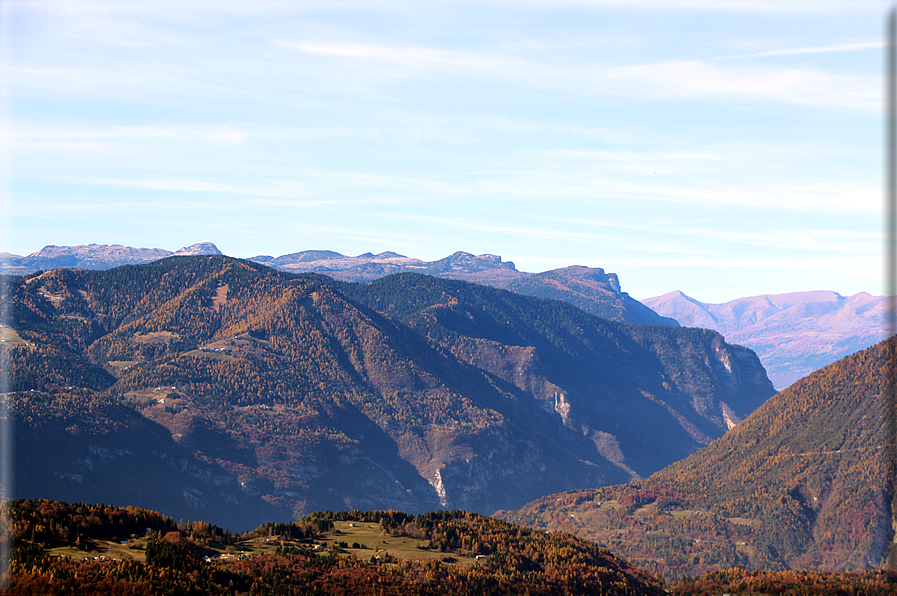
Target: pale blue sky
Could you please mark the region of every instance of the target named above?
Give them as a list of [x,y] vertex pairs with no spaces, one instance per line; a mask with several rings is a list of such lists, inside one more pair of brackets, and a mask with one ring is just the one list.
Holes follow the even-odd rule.
[[709,303],[750,295],[819,289],[882,294],[882,36],[888,3],[880,1],[563,1],[394,2],[225,0],[2,0],[2,175],[4,240],[0,250],[26,255],[48,244],[119,244],[171,249],[209,240],[230,256],[277,255],[309,249],[332,249],[348,255],[389,250],[432,261],[458,250],[501,255],[529,272],[580,263],[618,273],[624,290],[639,299],[678,289]]

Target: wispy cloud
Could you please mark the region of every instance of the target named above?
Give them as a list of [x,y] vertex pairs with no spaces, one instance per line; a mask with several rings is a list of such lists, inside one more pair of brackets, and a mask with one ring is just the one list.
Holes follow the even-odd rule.
[[[750,265],[801,263],[806,258],[865,260],[878,235],[881,84],[878,71],[881,1],[780,0],[436,0],[425,4],[408,0],[154,0],[0,0],[5,20],[4,96],[12,107],[2,133],[3,148],[16,166],[7,184],[16,214],[11,227],[28,239],[90,222],[143,235],[151,220],[155,234],[252,237],[251,251],[277,254],[309,246],[400,249],[416,257],[438,250],[483,250],[507,256],[538,255],[553,266],[642,259],[646,265],[695,266],[696,278],[709,279],[735,265],[753,292],[765,292],[769,271],[792,271],[771,266],[748,281]],[[662,269],[644,270],[652,280],[664,275]]]
[[580,171],[570,168],[543,167],[536,169],[521,169],[493,174],[487,179],[464,183],[464,194],[497,200],[501,198],[518,201],[529,208],[541,201],[554,201],[561,196],[568,208],[610,203],[647,206],[658,205],[706,206],[715,210],[736,207],[745,207],[771,213],[823,213],[878,214],[881,208],[881,193],[877,185],[868,181],[802,181],[790,179],[776,180],[761,178],[752,181],[747,177],[726,176],[726,172],[714,172],[708,177],[691,176],[678,180],[652,175],[648,166],[639,177],[614,168],[590,168]]
[[[710,239],[731,244],[740,244],[772,249],[783,249],[791,251],[809,251],[815,253],[846,254],[866,254],[877,251],[883,240],[881,232],[849,229],[782,228],[768,227],[756,228],[713,220],[697,225],[692,221],[656,221],[649,219],[634,221],[622,221],[617,219],[571,218],[545,217],[546,224],[561,229],[574,228],[608,229],[647,233],[656,238],[667,238],[671,243],[675,239],[684,239],[688,241],[686,245],[692,245],[695,238]],[[721,243],[708,244],[715,250],[722,250]],[[700,250],[693,249],[685,252],[700,253]]]
[[838,52],[845,52],[874,49],[880,49],[884,47],[883,41],[875,41],[873,42],[863,42],[825,46],[817,46],[772,50],[743,54],[732,55],[716,57],[717,60],[739,58],[767,57]]
[[647,251],[669,254],[698,254],[695,249],[679,242],[655,238],[649,248],[643,240],[637,240],[626,234],[612,235],[593,229],[574,229],[570,226],[552,225],[545,222],[528,224],[512,219],[502,222],[487,222],[477,218],[434,215],[408,214],[389,214],[388,219],[413,222],[423,225],[427,229],[450,229],[475,234],[484,234],[491,238],[503,238],[512,237],[518,240],[562,242],[568,245],[572,243],[585,245],[599,243],[605,244],[612,243],[616,250]]
[[[796,67],[740,66],[719,63],[723,57],[689,61],[670,61],[568,70],[548,63],[506,54],[412,46],[402,47],[367,44],[277,40],[278,45],[296,51],[346,60],[389,64],[404,70],[406,75],[450,69],[471,76],[496,76],[526,87],[576,88],[578,95],[620,95],[643,99],[671,98],[745,102],[761,100],[817,107],[869,111],[881,110],[881,86],[877,77]],[[760,52],[739,56],[750,57],[845,51],[877,46],[873,42],[825,47],[811,47]]]
[[190,196],[203,194],[234,197],[234,200],[222,200],[216,205],[220,208],[269,207],[288,209],[313,207],[364,206],[386,207],[407,204],[409,200],[406,196],[408,192],[429,193],[452,192],[442,182],[429,180],[424,177],[408,177],[371,174],[348,174],[343,172],[322,170],[304,170],[303,176],[291,179],[273,179],[252,184],[224,182],[213,180],[193,178],[127,178],[77,177],[69,179],[78,183],[101,187],[134,189]]
[[833,257],[827,256],[820,258],[780,258],[776,257],[764,258],[733,258],[729,257],[707,258],[668,258],[660,257],[647,259],[643,257],[625,258],[616,258],[615,262],[621,265],[659,267],[696,268],[743,268],[776,270],[780,269],[791,270],[799,269],[804,267],[829,271],[841,269],[852,269],[875,270],[880,269],[880,263],[872,261],[859,261],[853,257]]
[[[206,14],[256,14],[260,11],[271,14],[293,13],[297,11],[336,11],[364,9],[389,12],[420,8],[420,3],[412,0],[195,0],[186,3],[181,0],[157,0],[151,3],[108,0],[6,0],[10,4],[37,4],[57,11],[95,9],[101,7],[107,11],[169,16]],[[428,4],[443,9],[447,7],[499,6],[603,7],[655,8],[676,11],[740,12],[745,11],[813,13],[817,12],[846,11],[854,12],[881,9],[883,3],[876,0],[731,0],[727,2],[712,0],[434,0]]]
[[[640,9],[654,9],[668,11],[698,11],[712,13],[724,12],[773,13],[795,12],[802,13],[853,12],[877,10],[882,12],[884,4],[877,0],[780,0],[733,0],[720,2],[715,0],[513,0],[514,5],[540,6],[609,7],[620,7]],[[507,4],[512,0],[493,0],[496,4]]]
[[482,74],[499,73],[505,75],[517,73],[531,65],[525,61],[513,57],[474,51],[415,46],[391,46],[368,44],[303,41],[293,41],[277,39],[273,42],[281,47],[305,53],[328,57],[387,63],[415,71],[439,69],[464,70],[471,74]]
[[881,107],[881,86],[878,77],[797,68],[747,67],[724,66],[700,61],[677,61],[652,63],[595,70],[590,73],[593,87],[608,90],[612,93],[657,99],[662,98],[723,99],[736,102],[771,101],[825,108],[843,108],[868,112],[879,111]]
[[6,139],[12,148],[25,149],[79,147],[83,143],[89,143],[95,147],[104,142],[113,142],[115,147],[121,147],[124,142],[140,142],[156,139],[182,142],[188,140],[194,142],[227,145],[240,145],[246,137],[246,131],[225,125],[197,126],[117,126],[98,128],[73,127],[62,125],[55,127],[41,126],[37,127],[15,126],[6,131]]

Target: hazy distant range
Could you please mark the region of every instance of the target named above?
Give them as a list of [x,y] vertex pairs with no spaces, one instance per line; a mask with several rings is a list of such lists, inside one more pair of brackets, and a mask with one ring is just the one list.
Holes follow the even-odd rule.
[[[718,330],[730,342],[746,346],[757,353],[775,387],[782,389],[804,376],[845,356],[866,348],[885,338],[884,320],[885,298],[863,292],[845,297],[831,291],[815,291],[741,298],[722,304],[705,303],[677,291],[638,302],[622,290],[617,275],[600,269],[575,265],[538,273],[521,272],[497,255],[474,255],[460,251],[436,261],[428,262],[391,252],[347,256],[331,250],[309,250],[278,256],[258,255],[248,259],[281,270],[296,273],[317,273],[345,281],[368,282],[398,272],[411,271],[433,276],[462,280],[505,289],[526,295],[563,300],[597,316],[628,323],[674,325]],[[138,248],[115,245],[48,246],[28,256],[1,253],[1,272],[23,275],[39,270],[61,268],[106,269],[121,265],[146,263],[171,256],[222,254],[212,242],[202,242],[174,252],[157,248]]]
[[676,319],[682,326],[707,328],[719,331],[729,342],[745,346],[756,352],[775,387],[781,390],[813,371],[875,344],[886,338],[885,321],[886,298],[862,292],[846,297],[832,291],[814,291],[740,298],[721,304],[703,303],[679,291],[641,301],[659,314]]

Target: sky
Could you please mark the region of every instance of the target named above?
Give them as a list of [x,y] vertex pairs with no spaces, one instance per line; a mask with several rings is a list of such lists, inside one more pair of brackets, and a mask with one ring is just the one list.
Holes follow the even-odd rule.
[[389,251],[431,261],[458,251],[497,254],[530,272],[578,264],[618,273],[623,290],[640,300],[678,289],[703,302],[723,302],[743,296],[813,290],[883,294],[883,33],[888,3],[878,0],[627,0],[328,1],[228,0],[0,0],[0,251],[27,255],[47,245],[112,244],[173,250],[207,240],[235,258],[326,249],[349,255]]

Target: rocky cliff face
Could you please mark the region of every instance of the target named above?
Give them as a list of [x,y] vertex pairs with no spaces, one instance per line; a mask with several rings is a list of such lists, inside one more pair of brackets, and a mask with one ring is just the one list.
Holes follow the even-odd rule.
[[630,478],[648,474],[666,459],[677,460],[725,432],[733,421],[741,420],[775,392],[758,360],[750,350],[727,344],[719,334],[707,330],[615,324],[589,315],[565,303],[528,297],[459,282],[403,274],[376,281],[368,286],[336,286],[346,295],[401,321],[429,341],[433,347],[487,373],[520,396],[517,406],[536,418],[549,414],[557,434],[576,446],[578,457],[609,462]]
[[210,255],[222,255],[219,249],[211,242],[202,242],[186,247],[182,248],[172,254],[172,256],[187,256]]

